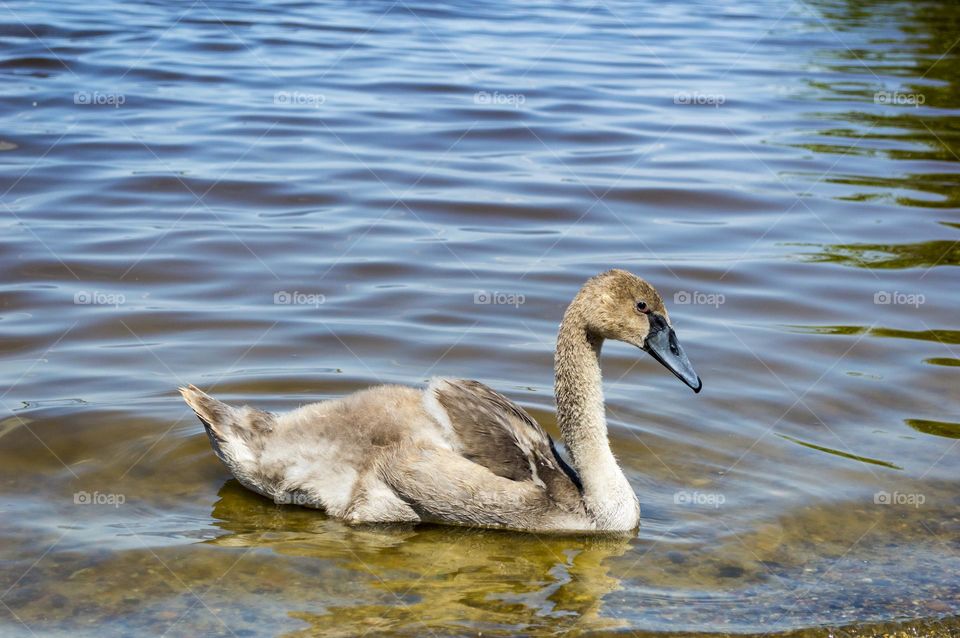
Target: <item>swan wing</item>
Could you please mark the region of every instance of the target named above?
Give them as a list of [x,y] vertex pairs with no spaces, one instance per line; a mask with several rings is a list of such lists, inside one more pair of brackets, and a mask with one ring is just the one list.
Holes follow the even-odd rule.
[[474,380],[450,379],[435,379],[427,388],[424,401],[426,409],[448,433],[455,449],[463,458],[486,468],[495,475],[515,481],[530,482],[546,490],[554,501],[575,508],[581,503],[581,490],[579,478],[560,456],[552,439],[534,419],[518,405],[486,385]]

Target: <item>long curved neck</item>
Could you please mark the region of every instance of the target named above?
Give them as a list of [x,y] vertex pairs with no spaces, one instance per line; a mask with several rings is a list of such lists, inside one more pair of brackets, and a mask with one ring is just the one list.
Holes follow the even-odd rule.
[[634,493],[616,460],[609,445],[599,359],[603,338],[589,331],[584,316],[575,300],[565,314],[559,332],[555,357],[555,393],[560,431],[583,486],[585,505],[601,529],[634,529],[639,522],[639,505]]

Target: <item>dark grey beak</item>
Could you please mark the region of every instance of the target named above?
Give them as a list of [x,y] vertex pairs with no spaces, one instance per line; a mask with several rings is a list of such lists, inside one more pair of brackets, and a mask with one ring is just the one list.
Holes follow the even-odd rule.
[[662,315],[655,313],[648,314],[650,322],[650,332],[645,341],[644,350],[650,354],[677,377],[697,393],[702,389],[702,383],[683,349],[678,342],[675,331],[667,323]]

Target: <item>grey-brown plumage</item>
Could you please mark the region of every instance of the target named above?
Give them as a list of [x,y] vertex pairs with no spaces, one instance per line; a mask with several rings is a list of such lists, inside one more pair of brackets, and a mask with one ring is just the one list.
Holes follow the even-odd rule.
[[429,388],[445,411],[456,434],[464,458],[485,467],[498,476],[517,481],[531,481],[545,489],[550,498],[574,512],[579,506],[581,497],[579,479],[558,454],[551,438],[533,418],[513,402],[480,382],[469,380],[442,380],[432,384]]
[[639,503],[609,448],[598,359],[603,339],[614,338],[643,347],[659,321],[669,325],[660,297],[650,285],[628,272],[613,270],[588,280],[566,312],[558,338],[555,373],[559,425],[572,460],[572,468],[561,459],[551,438],[521,407],[482,383],[473,380],[435,379],[423,390],[393,385],[376,386],[338,399],[311,404],[283,414],[228,406],[192,386],[180,390],[204,425],[216,454],[244,486],[277,502],[315,507],[349,522],[433,522],[544,531],[631,530],[639,523]]

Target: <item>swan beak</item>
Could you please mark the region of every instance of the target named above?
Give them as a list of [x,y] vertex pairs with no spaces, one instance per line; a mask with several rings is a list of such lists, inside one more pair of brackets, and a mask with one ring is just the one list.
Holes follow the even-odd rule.
[[650,318],[651,330],[645,341],[644,349],[677,377],[697,393],[702,389],[702,382],[697,374],[683,349],[677,340],[676,333],[660,314],[651,313]]

